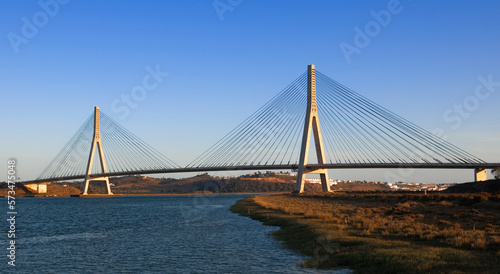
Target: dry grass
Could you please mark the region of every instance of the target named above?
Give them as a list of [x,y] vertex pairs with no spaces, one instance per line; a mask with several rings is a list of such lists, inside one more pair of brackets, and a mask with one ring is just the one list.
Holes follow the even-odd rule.
[[[258,212],[266,212],[265,222],[283,227],[278,236],[291,248],[299,250],[312,257],[302,264],[309,267],[329,268],[333,267],[348,266],[362,272],[495,272],[500,260],[500,195],[480,194],[382,194],[325,194],[257,196],[248,199],[246,207],[253,205],[255,213],[246,212],[254,218],[261,219]],[[308,241],[300,241],[301,236]],[[284,229],[290,226],[295,229]]]
[[[297,196],[288,195],[272,196],[259,196],[254,198],[255,202],[265,208],[276,210],[288,214],[300,215],[306,218],[312,218],[338,225],[344,225],[354,229],[352,233],[364,236],[392,236],[412,238],[417,238],[423,240],[435,240],[456,247],[461,247],[485,249],[500,248],[500,201],[498,197],[485,194],[471,195],[460,194],[436,195],[429,195],[423,198],[418,195],[376,194],[340,194],[327,196],[323,195]],[[473,203],[473,205],[459,205]]]

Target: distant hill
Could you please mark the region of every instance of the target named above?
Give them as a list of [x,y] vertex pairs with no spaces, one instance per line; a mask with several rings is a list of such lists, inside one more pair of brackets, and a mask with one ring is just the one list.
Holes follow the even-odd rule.
[[[291,176],[287,174],[271,173],[260,173],[249,175],[245,175],[238,177],[222,177],[212,176],[205,174],[183,179],[164,178],[162,179],[143,176],[130,176],[113,178],[109,181],[114,184],[113,188],[113,192],[122,194],[135,193],[149,193],[153,194],[170,193],[194,193],[199,192],[208,193],[254,193],[277,192],[291,192],[295,189],[296,176]],[[337,185],[332,185],[331,189],[335,191],[392,191],[387,185],[364,182],[352,182],[350,183],[337,183]],[[305,192],[322,192],[321,185],[316,183],[305,183]]]
[[[112,192],[116,194],[173,194],[206,193],[256,193],[285,192],[290,193],[295,189],[296,177],[286,173],[280,173],[268,172],[264,173],[258,172],[257,173],[244,175],[237,177],[225,177],[211,176],[205,173],[192,177],[179,179],[171,178],[155,178],[144,176],[132,176],[114,177],[110,178]],[[77,183],[59,183],[55,182],[48,185],[46,194],[39,194],[33,193],[22,185],[16,188],[16,196],[68,196],[81,193],[83,186],[83,182]],[[340,182],[330,187],[334,191],[343,191],[347,192],[354,191],[370,192],[377,191],[393,191],[385,185],[366,182]],[[89,194],[97,194],[106,193],[106,188],[104,183],[100,182],[91,182],[88,190]],[[321,185],[316,183],[305,183],[305,192],[322,192]],[[7,183],[0,184],[0,196],[7,196]]]
[[[30,190],[25,187],[24,185],[17,183],[15,185],[14,191],[15,189],[15,196],[31,196],[33,195]],[[0,197],[6,197],[8,196],[8,192],[10,189],[8,188],[8,184],[5,182],[1,182],[0,185]]]
[[[78,184],[65,184],[55,183],[48,185],[47,193],[38,194],[31,190],[27,188],[22,184],[16,182],[15,193],[15,197],[49,196],[68,196],[81,193],[81,186]],[[6,183],[0,183],[0,197],[7,197],[9,190]]]
[[377,184],[369,182],[352,182],[348,183],[344,182],[339,182],[335,185],[332,185],[331,188],[332,191],[354,192],[392,192],[393,190],[388,186],[384,184]]
[[[134,193],[155,194],[196,193],[202,192],[205,193],[239,193],[284,192],[291,192],[294,190],[296,177],[284,174],[260,174],[254,177],[249,176],[247,177],[243,176],[235,178],[219,177],[206,174],[183,179],[164,178],[164,179],[153,178],[142,176],[131,176],[112,178],[109,183],[114,184],[113,189],[114,193],[121,194],[130,194]],[[306,191],[321,191],[321,186],[317,184],[306,184]]]
[[486,180],[488,181],[478,182],[474,182],[458,184],[451,186],[446,190],[443,192],[452,193],[477,193],[481,192],[494,193],[500,193],[500,180]]
[[[116,194],[167,194],[212,193],[255,193],[278,192],[293,192],[295,185],[296,177],[287,174],[263,173],[259,173],[251,175],[245,175],[238,177],[220,177],[204,174],[188,178],[179,179],[169,178],[153,178],[145,176],[132,176],[116,177],[110,178],[112,192]],[[48,184],[47,193],[41,194],[37,194],[31,191],[22,185],[16,185],[16,196],[68,196],[81,193],[83,186],[83,182],[77,183],[56,183]],[[104,182],[91,182],[88,190],[89,194],[106,193],[106,188]],[[305,186],[305,190],[311,192],[317,192],[321,191],[321,185],[308,183]],[[7,184],[3,182],[0,186],[0,196],[7,196]]]

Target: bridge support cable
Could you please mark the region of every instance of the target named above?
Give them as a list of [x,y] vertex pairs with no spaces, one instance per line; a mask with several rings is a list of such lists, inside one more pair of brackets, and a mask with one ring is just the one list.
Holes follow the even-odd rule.
[[93,120],[95,115],[91,114],[73,136],[59,152],[39,176],[36,180],[41,180],[62,177],[68,177],[82,175],[85,173],[85,169],[92,140]]
[[[485,168],[500,165],[493,163],[488,163],[419,127],[317,71],[310,65],[308,70],[187,166],[182,168],[121,126],[96,107],[95,113],[89,117],[35,181],[53,181],[60,178],[89,180],[101,177],[143,173],[166,173],[170,172],[269,169],[298,168],[296,192],[303,191],[305,173],[320,173],[324,192],[329,190],[327,169],[344,168],[392,168],[400,166],[420,168],[474,168],[477,181],[486,179]],[[308,151],[311,130],[315,139],[317,164],[308,163]],[[96,149],[100,161],[92,161]]]
[[[321,136],[321,149],[317,150],[318,166],[361,166],[365,167],[410,166],[418,167],[455,166],[481,166],[486,164],[483,160],[451,144],[386,109],[314,69],[316,92],[317,109],[313,114],[310,102],[311,94],[307,84],[309,69],[286,88],[187,166],[189,168],[212,168],[287,165],[299,166],[299,177],[315,168],[314,164],[307,165],[307,155],[303,154],[304,145],[299,148],[299,144],[307,141],[306,135],[307,125],[316,125]],[[303,179],[298,179],[296,191],[300,192],[303,185]],[[321,116],[321,129],[319,130],[319,116]],[[478,177],[482,177],[483,171],[478,171]],[[314,118],[309,119],[305,119],[307,115]],[[327,178],[326,169],[323,176]],[[299,164],[303,159],[304,165]]]
[[179,168],[180,166],[139,138],[119,124],[117,123],[104,113],[102,115],[101,124],[102,122],[101,130],[104,130],[102,136],[104,144],[110,143],[110,145],[105,145],[104,149],[106,153],[116,154],[116,158],[126,159],[127,160],[126,164],[118,165],[114,171],[124,171],[128,169],[130,170],[139,171],[158,170],[174,168]]
[[[139,173],[157,172],[155,171],[174,169],[178,170],[181,167],[124,128],[96,107],[94,112],[79,129],[36,180],[40,181],[71,177],[86,176],[93,179],[94,174],[138,172]],[[89,161],[94,154],[89,155],[89,153],[95,145],[103,151],[98,155],[100,160],[105,159],[106,168],[98,161]],[[98,142],[94,144],[95,135],[94,128],[96,113],[99,115],[99,129]]]
[[[399,163],[403,164],[436,163],[476,164],[485,163],[482,160],[419,127],[358,94],[321,73],[317,71],[318,107],[324,123],[325,132],[324,137],[327,144],[333,143],[338,145],[329,147],[326,152],[330,153],[328,158],[331,163]],[[351,150],[351,158],[347,162],[344,158],[340,159],[339,156],[350,152],[341,150]]]
[[281,92],[225,136],[214,145],[189,164],[187,168],[206,167],[221,167],[269,165],[288,165],[297,164],[298,156],[297,146],[299,142],[304,116],[304,109],[306,105],[307,73],[303,73]]

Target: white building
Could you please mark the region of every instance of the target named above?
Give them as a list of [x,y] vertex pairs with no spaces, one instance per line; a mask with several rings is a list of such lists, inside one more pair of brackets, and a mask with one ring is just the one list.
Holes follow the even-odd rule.
[[30,184],[25,184],[25,187],[32,191],[36,193],[47,193],[47,184],[39,184],[34,183]]

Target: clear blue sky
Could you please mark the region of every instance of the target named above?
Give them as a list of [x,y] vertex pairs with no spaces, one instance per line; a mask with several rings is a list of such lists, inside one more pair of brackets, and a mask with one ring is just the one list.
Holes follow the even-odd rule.
[[[35,179],[91,113],[95,105],[132,132],[180,165],[187,164],[271,98],[304,71],[313,62],[318,70],[407,119],[429,130],[440,128],[446,133],[448,141],[487,161],[500,163],[500,83],[475,95],[475,88],[482,83],[478,78],[500,82],[500,1],[408,1],[259,1],[255,0],[185,1],[39,1],[50,4],[44,8],[36,1],[2,0],[0,4],[0,105],[2,134],[0,155],[3,160],[13,157],[18,160],[18,174],[24,179]],[[472,179],[472,171],[432,171],[418,170],[405,181],[463,182]],[[150,90],[136,101],[134,107],[126,107],[122,96],[130,96],[135,86],[142,86],[144,77],[149,74],[147,67],[169,73],[160,75],[161,83],[148,79]],[[330,171],[331,178],[384,180],[388,171]],[[453,105],[469,103],[466,113],[455,112]],[[356,39],[356,28],[371,35],[368,40]],[[347,57],[340,45],[356,47],[356,52]],[[381,16],[378,23],[373,14],[388,14],[390,18]]]

